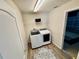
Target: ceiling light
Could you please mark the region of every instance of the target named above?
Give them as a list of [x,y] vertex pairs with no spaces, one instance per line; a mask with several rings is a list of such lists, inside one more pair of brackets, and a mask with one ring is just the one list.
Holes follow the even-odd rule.
[[43,4],[45,0],[37,0],[37,2],[34,8],[34,12],[37,12]]

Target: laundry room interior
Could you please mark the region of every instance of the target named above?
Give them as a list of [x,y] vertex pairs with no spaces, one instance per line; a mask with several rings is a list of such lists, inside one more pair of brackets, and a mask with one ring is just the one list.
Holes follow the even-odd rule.
[[79,59],[79,0],[0,0],[0,59]]

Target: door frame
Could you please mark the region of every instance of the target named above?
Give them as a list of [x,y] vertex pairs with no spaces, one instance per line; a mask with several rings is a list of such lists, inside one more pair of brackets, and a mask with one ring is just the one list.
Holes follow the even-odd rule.
[[68,12],[69,12],[79,9],[79,7],[77,8],[73,8],[65,11],[65,16],[64,14],[65,19],[64,24],[63,35],[63,41],[62,46],[62,50],[65,50],[63,49],[64,45],[64,42],[66,29],[67,24],[67,20]]
[[65,34],[66,30],[67,20],[68,12],[73,11],[79,9],[79,6],[78,8],[74,8],[72,9],[66,10],[64,14],[65,14],[64,17],[65,19],[64,24],[63,35],[63,41],[62,48],[63,50],[64,42]]

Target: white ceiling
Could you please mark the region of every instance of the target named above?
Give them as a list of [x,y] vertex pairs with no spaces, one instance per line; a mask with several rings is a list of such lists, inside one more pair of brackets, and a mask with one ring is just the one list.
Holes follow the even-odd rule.
[[[14,0],[14,1],[18,7],[19,7],[22,12],[32,12],[36,3],[37,0]],[[63,4],[71,0],[46,0],[42,6],[39,11],[48,12],[52,10],[56,7],[58,7]]]
[[64,4],[68,2],[69,1],[71,0],[46,0],[46,1],[40,9],[40,11],[47,11],[45,12],[53,10],[55,8],[59,7]]
[[28,12],[32,11],[35,5],[37,0],[13,0],[16,4],[21,10],[23,12]]

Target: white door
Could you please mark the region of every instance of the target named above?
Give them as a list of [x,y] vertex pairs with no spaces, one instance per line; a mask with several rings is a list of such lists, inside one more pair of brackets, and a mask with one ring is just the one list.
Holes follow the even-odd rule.
[[5,11],[0,10],[0,58],[3,59],[23,59],[23,49],[21,45],[20,38],[17,26],[16,21],[17,20],[13,17],[12,16],[11,14]]

